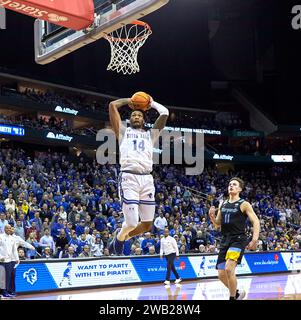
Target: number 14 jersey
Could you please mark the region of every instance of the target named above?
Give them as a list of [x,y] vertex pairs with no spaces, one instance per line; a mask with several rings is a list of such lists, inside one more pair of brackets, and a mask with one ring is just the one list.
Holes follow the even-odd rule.
[[151,137],[151,131],[146,131],[142,129],[135,129],[128,127],[125,132],[123,136],[119,146],[120,152],[120,159],[121,171],[131,171],[139,173],[149,173],[152,171],[153,161],[153,145]]

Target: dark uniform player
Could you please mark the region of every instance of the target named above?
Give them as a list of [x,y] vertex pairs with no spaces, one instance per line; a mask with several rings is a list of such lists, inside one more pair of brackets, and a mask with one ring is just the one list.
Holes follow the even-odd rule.
[[248,243],[248,239],[245,233],[245,229],[246,221],[248,216],[242,212],[240,206],[245,200],[241,199],[232,203],[227,200],[222,204],[220,208],[221,214],[221,228],[222,238],[217,264],[220,267],[225,264],[228,258],[235,260],[240,265],[242,258],[245,248]]
[[[212,222],[216,228],[221,228],[222,238],[216,267],[218,271],[219,278],[229,290],[231,300],[242,299],[245,295],[245,291],[237,291],[237,281],[235,271],[237,264],[240,264],[246,245],[249,250],[256,250],[260,226],[259,221],[250,203],[240,198],[238,194],[242,191],[244,183],[241,179],[235,177],[230,180],[228,188],[229,199],[222,203],[219,207],[217,216],[215,218],[215,207],[211,207],[209,211],[209,215]],[[249,243],[245,232],[245,228],[247,217],[250,220],[253,226],[253,236],[251,242]]]

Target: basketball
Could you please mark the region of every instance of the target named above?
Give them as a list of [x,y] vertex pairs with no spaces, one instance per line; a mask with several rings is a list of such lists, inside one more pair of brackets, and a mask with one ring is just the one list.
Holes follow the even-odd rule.
[[141,91],[139,92],[134,93],[131,99],[133,105],[133,109],[135,109],[145,111],[149,109],[150,108],[151,96],[146,93]]

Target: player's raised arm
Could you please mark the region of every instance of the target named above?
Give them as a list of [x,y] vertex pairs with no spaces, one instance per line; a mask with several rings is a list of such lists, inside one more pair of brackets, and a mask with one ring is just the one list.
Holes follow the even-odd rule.
[[123,98],[110,102],[109,107],[109,113],[110,121],[112,128],[116,135],[117,139],[120,139],[124,132],[126,128],[122,124],[121,118],[118,109],[123,106],[126,105],[131,105],[132,102],[130,98]]
[[155,122],[152,132],[152,139],[153,141],[157,139],[159,135],[161,130],[165,127],[169,114],[169,110],[164,106],[156,102],[152,99],[151,100],[150,107],[158,111],[159,115],[159,116]]

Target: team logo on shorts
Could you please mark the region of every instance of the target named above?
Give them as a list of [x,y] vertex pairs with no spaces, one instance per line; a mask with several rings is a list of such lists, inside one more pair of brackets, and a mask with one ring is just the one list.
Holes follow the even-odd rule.
[[153,194],[151,193],[148,194],[149,198],[152,198]]

